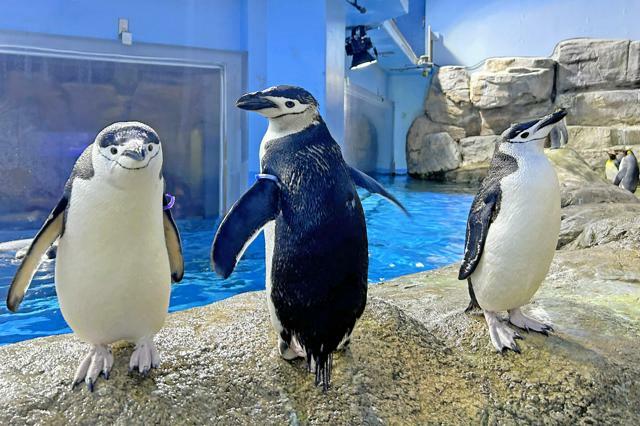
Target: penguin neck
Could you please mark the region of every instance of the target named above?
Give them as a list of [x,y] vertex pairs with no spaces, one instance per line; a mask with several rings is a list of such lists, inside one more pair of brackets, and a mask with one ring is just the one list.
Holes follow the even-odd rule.
[[268,129],[263,138],[263,142],[284,137],[293,134],[298,133],[311,126],[318,124],[321,120],[315,109],[310,108],[300,114],[292,114],[272,119],[269,119]]
[[504,142],[500,144],[500,151],[504,153],[512,156],[517,158],[535,155],[544,155],[544,147],[545,139],[541,139],[541,140],[525,142],[526,143],[516,143]]

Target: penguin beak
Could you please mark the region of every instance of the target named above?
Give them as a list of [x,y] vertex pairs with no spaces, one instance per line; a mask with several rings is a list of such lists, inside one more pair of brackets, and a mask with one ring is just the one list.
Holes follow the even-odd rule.
[[542,118],[538,124],[535,133],[541,129],[552,125],[557,123],[563,119],[567,114],[566,110],[562,109],[557,111]]
[[137,148],[135,149],[127,149],[121,154],[123,155],[137,161],[143,161],[145,158],[145,152],[144,148]]
[[236,102],[237,107],[244,110],[255,111],[268,108],[274,108],[278,106],[272,101],[263,96],[262,92],[254,92],[246,94],[239,98]]

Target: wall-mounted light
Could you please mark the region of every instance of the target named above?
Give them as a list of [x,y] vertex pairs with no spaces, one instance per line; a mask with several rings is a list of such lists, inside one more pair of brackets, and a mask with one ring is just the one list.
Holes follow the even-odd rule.
[[[377,62],[378,55],[377,50],[373,45],[370,38],[366,34],[366,30],[365,26],[357,26],[352,28],[351,36],[346,38],[345,43],[345,48],[347,56],[352,56],[352,63],[350,69],[354,70],[364,68]],[[369,52],[373,50],[373,55]]]

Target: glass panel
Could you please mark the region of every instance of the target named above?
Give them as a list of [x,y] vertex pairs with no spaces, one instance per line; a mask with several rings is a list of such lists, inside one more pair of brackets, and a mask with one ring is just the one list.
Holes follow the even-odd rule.
[[164,173],[167,183],[167,190],[179,198],[174,213],[178,217],[207,217],[216,215],[219,189],[221,101],[221,73],[219,69],[176,66],[9,54],[0,54],[0,143],[4,153],[0,158],[0,174],[2,181],[0,188],[0,224],[4,227],[38,227],[59,198],[76,158],[102,128],[116,121],[137,120],[152,126],[159,133],[164,148]]

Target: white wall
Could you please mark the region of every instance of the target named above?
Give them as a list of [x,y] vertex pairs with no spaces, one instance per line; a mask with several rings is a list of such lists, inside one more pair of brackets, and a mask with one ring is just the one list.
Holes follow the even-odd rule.
[[556,43],[567,38],[584,37],[631,39],[640,40],[640,0],[521,0],[427,0],[427,21],[435,32],[442,33],[443,39],[435,44],[434,59],[438,65],[458,64],[472,66],[488,57],[505,56],[550,56]]

